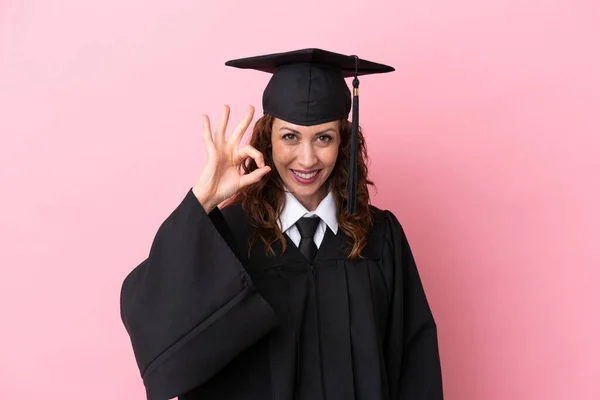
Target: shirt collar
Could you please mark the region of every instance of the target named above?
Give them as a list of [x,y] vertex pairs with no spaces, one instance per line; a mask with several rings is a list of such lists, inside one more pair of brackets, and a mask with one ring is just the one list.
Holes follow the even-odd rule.
[[331,189],[326,196],[314,211],[310,212],[298,201],[292,193],[285,189],[285,204],[278,223],[282,232],[284,232],[297,222],[301,217],[308,216],[317,215],[324,221],[334,234],[337,234],[338,228],[338,223],[336,213],[336,203]]

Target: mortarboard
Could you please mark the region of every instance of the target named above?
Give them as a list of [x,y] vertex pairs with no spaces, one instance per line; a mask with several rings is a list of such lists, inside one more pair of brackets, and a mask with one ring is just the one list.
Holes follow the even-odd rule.
[[[348,190],[349,197],[348,212],[354,214],[356,206],[358,137],[358,76],[395,71],[393,67],[361,59],[354,55],[350,56],[313,48],[280,53],[270,54],[227,61],[224,65],[245,69],[253,69],[273,74],[263,93],[263,109],[264,113],[297,125],[310,126],[347,118],[352,108],[352,117],[351,155],[349,163]],[[344,78],[353,77],[353,97]]]

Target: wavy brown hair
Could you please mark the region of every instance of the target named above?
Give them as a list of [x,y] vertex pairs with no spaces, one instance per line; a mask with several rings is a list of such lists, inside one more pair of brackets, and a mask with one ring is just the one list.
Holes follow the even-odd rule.
[[[251,224],[254,228],[254,232],[249,241],[249,250],[261,238],[268,254],[275,254],[272,245],[277,240],[281,241],[283,253],[287,248],[287,242],[277,223],[283,209],[285,198],[284,187],[273,161],[271,140],[274,117],[266,114],[256,122],[249,144],[255,148],[263,154],[265,165],[271,166],[271,171],[258,182],[240,189],[235,195],[225,202],[224,206],[231,204],[240,204],[249,216]],[[340,121],[340,130],[341,142],[336,163],[328,179],[336,204],[339,227],[349,238],[349,245],[351,249],[348,259],[352,260],[361,257],[361,252],[366,245],[367,234],[373,225],[373,218],[369,209],[370,199],[367,185],[375,185],[368,178],[368,159],[364,137],[360,128],[358,132],[359,149],[358,154],[358,170],[356,212],[352,215],[347,214],[348,193],[347,186],[350,151],[351,123],[345,119]],[[253,159],[249,158],[242,166],[245,173],[249,173],[258,168]]]

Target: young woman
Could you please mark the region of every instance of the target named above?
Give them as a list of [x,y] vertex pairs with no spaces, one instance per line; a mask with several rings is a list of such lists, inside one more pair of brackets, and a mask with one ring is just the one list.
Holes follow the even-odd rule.
[[197,182],[158,230],[148,257],[125,278],[121,294],[121,317],[130,337],[147,395],[150,400],[182,399],[363,400],[395,399],[414,400],[443,399],[436,326],[404,231],[393,213],[369,204],[366,147],[358,123],[356,90],[352,125],[348,120],[352,96],[343,78],[358,75],[394,71],[390,67],[316,48],[231,61],[226,65],[262,70],[273,74],[263,96],[264,115],[256,122],[249,145],[238,147],[254,115],[253,107],[227,138],[229,109],[226,105],[217,130],[213,133],[208,117],[204,116],[204,141],[208,160]]

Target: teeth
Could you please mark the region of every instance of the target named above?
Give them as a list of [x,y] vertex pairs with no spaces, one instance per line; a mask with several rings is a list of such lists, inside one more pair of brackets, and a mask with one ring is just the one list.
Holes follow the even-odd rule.
[[292,171],[293,173],[300,177],[304,179],[309,179],[313,177],[317,174],[318,171],[315,172],[311,174],[307,174],[299,173],[293,170]]

